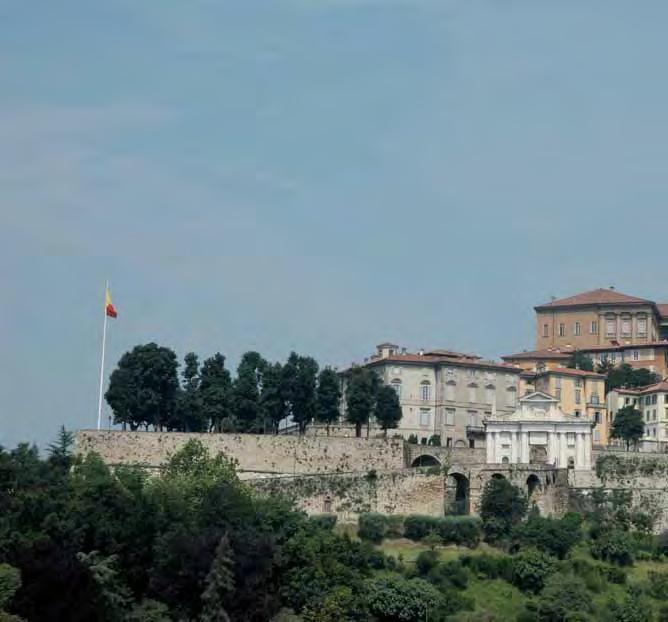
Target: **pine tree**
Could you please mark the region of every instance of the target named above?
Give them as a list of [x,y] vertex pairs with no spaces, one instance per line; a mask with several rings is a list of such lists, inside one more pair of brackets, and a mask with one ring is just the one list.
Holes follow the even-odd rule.
[[287,408],[282,391],[281,381],[282,375],[282,367],[280,363],[276,363],[272,365],[268,364],[265,369],[262,379],[262,385],[260,397],[260,411],[265,427],[269,427],[273,433],[277,433],[279,424],[287,415]]
[[363,425],[368,424],[375,405],[375,397],[374,393],[377,385],[377,377],[375,373],[364,367],[356,367],[351,370],[346,391],[346,419],[351,423],[355,425],[357,438],[361,436],[361,430]]
[[249,432],[255,432],[262,431],[263,427],[261,420],[260,405],[260,390],[262,378],[262,373],[267,364],[265,360],[256,352],[251,351],[245,353],[242,357],[237,370],[237,377],[233,385],[233,393],[232,406],[236,422],[240,431]]
[[226,533],[221,539],[217,547],[216,554],[206,580],[206,588],[202,595],[202,612],[200,618],[201,622],[229,622],[230,620],[225,608],[234,590],[233,561],[233,553]]

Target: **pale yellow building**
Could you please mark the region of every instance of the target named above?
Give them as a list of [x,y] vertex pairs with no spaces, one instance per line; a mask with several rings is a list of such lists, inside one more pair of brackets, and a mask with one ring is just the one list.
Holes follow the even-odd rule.
[[597,373],[574,369],[559,367],[538,372],[534,371],[524,371],[521,376],[520,387],[522,395],[538,391],[554,396],[559,403],[563,411],[576,417],[590,420],[593,424],[592,440],[595,445],[608,445],[609,438],[610,419],[606,405],[605,396],[605,376]]

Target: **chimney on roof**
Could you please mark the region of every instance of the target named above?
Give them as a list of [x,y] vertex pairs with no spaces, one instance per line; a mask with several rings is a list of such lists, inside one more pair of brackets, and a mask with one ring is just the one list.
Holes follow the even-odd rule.
[[611,290],[615,290],[615,286],[613,285],[612,285],[608,288]]
[[424,348],[420,348],[418,352],[419,355],[422,356],[424,355]]
[[401,354],[404,355],[408,352],[407,351],[406,347],[402,347],[401,350]]

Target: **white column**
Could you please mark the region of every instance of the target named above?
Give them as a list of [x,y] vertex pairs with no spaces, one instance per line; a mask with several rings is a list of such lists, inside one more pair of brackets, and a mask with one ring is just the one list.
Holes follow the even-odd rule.
[[530,459],[529,434],[528,432],[524,431],[521,434],[522,438],[521,451],[521,463],[529,463]]
[[518,462],[518,433],[515,429],[511,433],[511,451],[510,462],[513,464]]
[[592,460],[592,436],[590,432],[583,434],[584,440],[584,446],[585,452],[584,459],[584,463],[583,467],[588,469],[591,468]]
[[575,464],[576,468],[582,468],[584,461],[584,449],[583,434],[580,432],[576,432],[576,455]]
[[567,459],[566,455],[567,443],[567,436],[565,432],[561,432],[558,434],[559,440],[559,457],[558,468],[567,468]]
[[487,434],[486,459],[488,464],[493,464],[494,462],[495,451],[496,437],[496,432],[490,432]]
[[547,431],[547,460],[548,464],[554,464],[556,460],[556,456],[555,445],[556,436],[555,432],[551,431]]

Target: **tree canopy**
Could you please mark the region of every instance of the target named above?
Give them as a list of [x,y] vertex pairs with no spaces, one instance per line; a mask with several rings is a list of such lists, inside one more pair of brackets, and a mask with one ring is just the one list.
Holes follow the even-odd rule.
[[641,411],[637,410],[633,405],[628,405],[619,409],[615,415],[612,425],[610,437],[625,441],[627,450],[631,444],[635,444],[643,437],[644,431],[644,424]]

